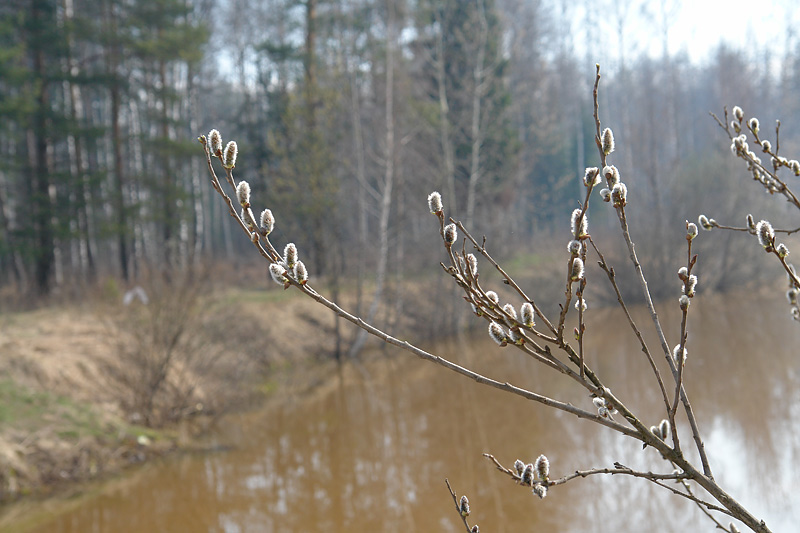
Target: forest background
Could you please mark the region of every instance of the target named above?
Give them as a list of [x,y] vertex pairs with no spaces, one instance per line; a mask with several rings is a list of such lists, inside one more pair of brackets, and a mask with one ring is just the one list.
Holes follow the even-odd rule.
[[[782,149],[794,154],[800,128],[800,41],[791,26],[792,8],[775,4],[769,35],[742,15],[739,26],[717,27],[707,19],[708,33],[734,36],[739,45],[722,42],[699,57],[691,43],[675,47],[687,9],[678,2],[566,2],[554,0],[400,1],[347,0],[259,1],[13,0],[0,10],[0,307],[26,307],[37,301],[72,300],[92,288],[128,289],[154,275],[212,262],[232,264],[234,273],[258,258],[241,253],[250,243],[234,234],[226,213],[206,182],[197,136],[215,126],[245,154],[236,174],[253,185],[255,196],[278,216],[276,235],[292,235],[304,251],[312,278],[338,286],[342,279],[357,285],[360,308],[363,280],[394,283],[430,264],[425,198],[431,190],[442,190],[447,209],[480,234],[501,235],[492,245],[500,256],[518,255],[568,225],[564,216],[580,196],[584,168],[595,164],[590,97],[595,62],[603,62],[607,77],[600,107],[625,149],[617,165],[633,182],[630,214],[648,235],[639,239],[655,281],[673,267],[664,263],[681,241],[682,221],[710,209],[718,220],[744,221],[744,203],[757,193],[741,183],[725,137],[707,113],[736,103],[768,124],[780,116]],[[753,277],[757,268],[747,261],[728,261],[734,234],[715,238],[716,261],[706,262],[705,288],[725,289]],[[592,220],[595,232],[614,223],[611,217]],[[723,184],[725,194],[709,194]]]

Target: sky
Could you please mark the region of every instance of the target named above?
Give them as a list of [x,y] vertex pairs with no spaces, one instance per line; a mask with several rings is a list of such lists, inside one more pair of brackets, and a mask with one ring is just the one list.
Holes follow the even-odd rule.
[[693,62],[701,60],[722,41],[739,48],[746,48],[755,42],[761,48],[770,44],[783,51],[788,28],[796,27],[800,19],[800,4],[799,0],[782,1],[727,0],[698,0],[680,2],[670,33],[674,42],[670,47],[670,52],[686,51]]
[[[586,42],[600,42],[600,46],[587,54],[597,61],[615,66],[623,53],[630,60],[645,51],[654,58],[663,55],[665,28],[667,37],[669,55],[686,54],[692,63],[701,64],[706,61],[721,42],[734,48],[753,51],[763,51],[768,48],[779,58],[785,50],[788,36],[795,40],[800,36],[800,32],[792,30],[800,25],[800,0],[598,0],[594,2],[572,3],[567,0],[562,0],[561,8],[571,13],[573,34],[578,36],[595,32],[594,40],[587,35]],[[578,37],[576,47],[578,53],[585,53]],[[586,20],[592,21],[592,29],[586,29]]]

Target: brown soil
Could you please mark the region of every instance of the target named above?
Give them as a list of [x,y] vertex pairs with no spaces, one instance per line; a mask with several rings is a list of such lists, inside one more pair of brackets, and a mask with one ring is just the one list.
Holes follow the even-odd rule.
[[[0,315],[0,503],[23,495],[41,493],[70,482],[94,479],[175,449],[202,446],[193,436],[225,412],[246,407],[253,400],[286,384],[301,388],[323,378],[318,372],[297,373],[292,370],[329,355],[334,345],[328,333],[333,324],[331,313],[308,299],[279,290],[239,294],[231,292],[204,299],[188,331],[186,349],[201,356],[176,360],[164,390],[191,390],[191,396],[183,402],[193,406],[190,410],[158,418],[157,429],[146,427],[143,418],[129,406],[128,395],[115,376],[123,367],[122,347],[135,342],[135,336],[148,334],[137,327],[127,327],[129,310],[98,303]],[[210,363],[199,364],[204,356]]]

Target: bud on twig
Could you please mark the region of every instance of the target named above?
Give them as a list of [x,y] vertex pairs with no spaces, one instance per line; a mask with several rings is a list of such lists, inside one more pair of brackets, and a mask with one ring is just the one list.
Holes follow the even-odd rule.
[[582,247],[582,245],[580,241],[575,240],[571,240],[568,244],[568,251],[569,251],[571,255],[576,256],[580,254]]
[[269,268],[270,274],[273,280],[284,287],[287,281],[284,275],[286,271],[284,267],[277,263],[272,263]]
[[698,229],[696,224],[687,222],[687,240],[691,241],[692,240],[698,235]]
[[470,253],[471,254],[467,254],[467,262],[469,269],[469,271],[473,278],[476,278],[478,273],[478,263],[477,259],[475,255]]
[[670,423],[667,419],[663,419],[660,423],[659,425],[659,429],[662,440],[666,440],[668,438],[670,431]]
[[757,118],[753,117],[753,118],[749,119],[748,124],[749,129],[755,134],[757,135],[759,131],[759,122]]
[[448,249],[454,244],[457,239],[457,230],[456,225],[452,223],[445,226],[444,231],[444,240],[446,245]]
[[436,214],[441,213],[443,209],[441,195],[437,192],[432,192],[428,197],[428,203],[429,209],[432,214]]
[[684,311],[689,308],[690,301],[689,297],[687,295],[683,294],[679,299],[680,308],[683,312]]
[[733,115],[737,121],[741,122],[743,120],[743,116],[744,116],[742,108],[737,105],[738,106],[734,106],[733,111],[732,109]]
[[238,147],[236,141],[231,141],[227,143],[224,151],[223,164],[225,168],[231,169],[235,167],[238,151]]
[[620,181],[619,171],[616,166],[612,165],[608,165],[603,168],[603,175],[607,181],[609,187],[613,187],[617,183]]
[[549,467],[550,469],[549,461],[545,455],[540,455],[537,459],[535,463],[535,469],[537,476],[539,480],[547,480],[549,476]]
[[535,326],[535,317],[533,305],[529,302],[525,302],[521,307],[521,320],[523,324],[529,327]]
[[260,222],[262,227],[268,236],[273,230],[275,221],[272,213],[270,209],[266,209],[261,212],[260,218]]
[[502,347],[507,345],[507,337],[504,330],[501,325],[496,322],[490,322],[488,329],[490,337],[500,346]]
[[749,234],[755,234],[756,232],[756,226],[752,214],[748,214],[746,217],[746,223],[748,230]]
[[584,263],[580,257],[574,257],[572,260],[570,276],[570,281],[578,281],[584,277]]
[[627,188],[625,184],[620,182],[613,186],[611,193],[611,198],[613,202],[614,207],[624,207],[627,203],[626,199],[627,197]]
[[604,154],[608,155],[614,151],[615,146],[613,133],[610,128],[605,128],[602,133],[601,140],[601,146]]
[[769,252],[773,246],[775,237],[773,228],[769,222],[765,220],[760,220],[756,226],[756,234],[761,245],[765,250]]
[[294,266],[293,271],[295,279],[302,285],[306,284],[308,279],[308,275],[307,270],[303,262],[298,260]]
[[528,485],[532,485],[534,480],[534,464],[526,464],[525,468],[521,477],[521,484]]
[[250,232],[254,232],[256,229],[254,216],[252,210],[248,207],[244,207],[241,212],[240,217],[244,222]]
[[521,459],[516,459],[514,465],[516,471],[519,476],[522,476],[523,473],[525,468],[525,463],[520,460]]
[[470,512],[469,503],[468,498],[464,495],[463,495],[460,500],[459,509],[462,517],[466,517],[469,516]]
[[696,275],[692,274],[688,278],[685,285],[685,289],[686,293],[685,294],[691,298],[695,293],[695,289],[698,279]]
[[486,291],[486,296],[492,303],[495,306],[499,304],[499,298],[497,294],[493,291]]
[[711,222],[705,215],[701,214],[698,218],[698,224],[699,222],[701,228],[707,231],[709,231],[713,229],[713,224],[712,226]]
[[600,170],[596,167],[587,167],[585,170],[585,174],[583,180],[586,187],[594,186],[600,183]]
[[239,182],[236,189],[236,193],[239,204],[244,208],[250,207],[250,196],[251,190],[248,182],[243,180]]
[[746,136],[742,134],[732,139],[731,150],[734,155],[741,156],[745,154],[750,154],[749,148]]
[[789,253],[788,247],[785,244],[781,243],[776,246],[776,251],[780,258],[785,258]]
[[686,347],[683,348],[682,357],[679,355],[680,349],[680,345],[676,345],[673,349],[673,359],[677,365],[681,365],[685,364],[687,357],[688,353]]
[[293,243],[288,243],[284,249],[284,261],[289,269],[293,269],[298,260],[298,255],[296,245]]
[[514,326],[517,318],[517,314],[515,308],[511,303],[506,303],[503,307],[504,312],[509,315],[510,315],[511,319],[506,318],[505,321],[509,327]]
[[589,214],[585,213],[580,221],[580,225],[578,225],[578,220],[581,214],[582,210],[578,208],[572,211],[571,220],[571,231],[573,235],[576,239],[587,236],[588,234],[588,215]]
[[219,157],[221,155],[222,147],[222,141],[221,136],[218,130],[213,129],[208,133],[208,138],[210,146],[210,150],[211,154]]

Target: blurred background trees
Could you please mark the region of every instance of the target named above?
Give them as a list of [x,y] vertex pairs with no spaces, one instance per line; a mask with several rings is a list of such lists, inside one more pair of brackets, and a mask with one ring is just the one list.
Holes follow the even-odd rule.
[[[800,60],[800,45],[791,31],[773,39],[777,46],[719,47],[701,63],[669,51],[672,2],[639,2],[629,9],[610,9],[605,27],[594,24],[589,3],[552,0],[92,0],[9,0],[0,7],[0,287],[21,294],[70,294],[109,277],[129,286],[153,268],[166,272],[210,260],[235,261],[248,242],[232,232],[219,203],[211,200],[195,138],[215,126],[241,146],[237,175],[253,184],[255,197],[277,213],[277,233],[297,236],[313,275],[337,288],[343,276],[357,280],[358,306],[380,303],[386,279],[414,272],[420,261],[415,249],[424,232],[418,219],[428,192],[440,189],[454,215],[472,224],[475,234],[494,233],[498,253],[513,254],[537,236],[566,231],[565,213],[575,204],[584,167],[594,165],[590,96],[595,61],[603,62],[608,76],[600,107],[626,154],[620,170],[631,181],[631,213],[648,235],[640,239],[655,275],[672,271],[670,240],[679,247],[683,221],[711,209],[715,218],[742,222],[744,200],[756,192],[730,183],[736,170],[724,139],[706,113],[737,103],[766,122],[779,115],[785,124],[780,146],[788,151],[800,147],[800,94],[795,66]],[[752,273],[739,262],[709,272],[718,288],[735,285]],[[628,29],[649,20],[661,45],[656,53],[636,44]],[[734,236],[723,235],[714,241],[721,264]],[[608,224],[597,214],[591,229],[602,232]],[[616,34],[617,46],[607,46],[608,33]],[[709,196],[725,183],[725,195]]]

